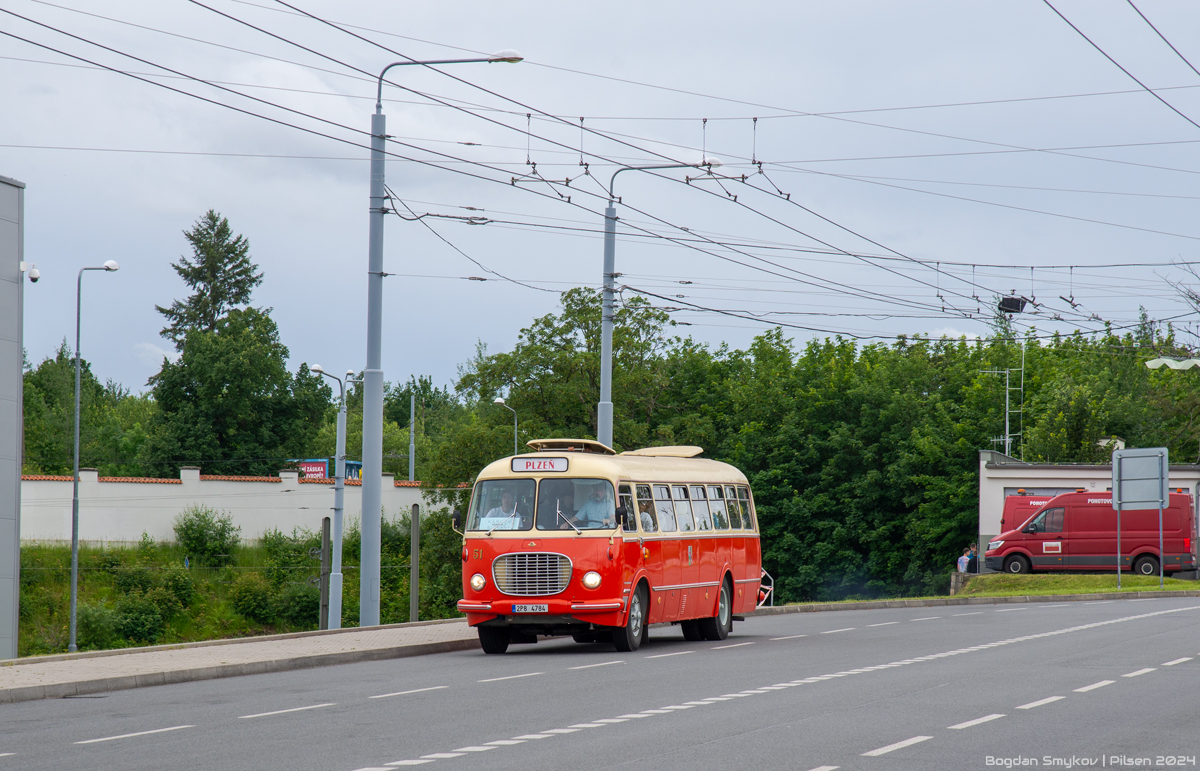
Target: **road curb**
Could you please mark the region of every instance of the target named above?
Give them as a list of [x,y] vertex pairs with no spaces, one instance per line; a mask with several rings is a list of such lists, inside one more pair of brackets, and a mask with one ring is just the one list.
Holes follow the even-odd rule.
[[[328,653],[271,660],[166,671],[106,678],[98,678],[44,685],[0,689],[0,703],[12,703],[35,700],[66,697],[152,686],[284,671],[476,649],[480,646],[477,638],[393,646],[389,647]],[[164,649],[170,649],[176,646],[155,646]]]
[[975,597],[869,601],[833,603],[814,603],[757,608],[745,616],[767,616],[793,613],[900,608],[911,608],[1047,602],[1075,602],[1184,597],[1200,597],[1200,590],[1183,590],[1179,591],[1155,591],[1119,592],[1067,595],[1032,595],[1001,597]]

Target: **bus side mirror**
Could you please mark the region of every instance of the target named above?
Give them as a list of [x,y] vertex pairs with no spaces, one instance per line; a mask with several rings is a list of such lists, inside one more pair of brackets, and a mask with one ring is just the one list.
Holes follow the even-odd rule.
[[452,527],[456,532],[461,532],[462,526],[462,512],[457,508],[453,510],[451,518]]
[[616,521],[619,526],[626,527],[628,524],[628,512],[625,506],[618,506],[615,510]]

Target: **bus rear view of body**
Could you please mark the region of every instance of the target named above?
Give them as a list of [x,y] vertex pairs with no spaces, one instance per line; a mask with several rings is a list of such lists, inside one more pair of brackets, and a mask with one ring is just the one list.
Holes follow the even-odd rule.
[[679,623],[688,639],[724,639],[732,629],[734,616],[756,607],[761,575],[761,553],[753,503],[746,477],[730,465],[700,458],[698,447],[659,447],[620,453],[591,440],[531,440],[533,452],[490,463],[478,476],[463,525],[463,598],[457,605],[478,632],[485,653],[503,653],[510,644],[537,642],[537,635],[569,635],[579,642],[612,642],[620,651],[636,650],[647,637],[650,623]]

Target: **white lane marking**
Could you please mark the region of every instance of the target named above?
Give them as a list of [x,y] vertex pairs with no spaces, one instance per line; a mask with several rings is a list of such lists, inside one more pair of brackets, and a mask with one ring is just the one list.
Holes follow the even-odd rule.
[[920,621],[940,619],[942,617],[925,617],[921,618],[911,619],[912,622]]
[[297,712],[304,711],[331,706],[333,706],[337,703],[325,703],[302,707],[273,711],[261,713],[239,716],[239,719],[247,719]]
[[668,705],[661,708],[664,710],[672,710],[670,711],[689,709],[693,706],[685,705]]
[[952,614],[956,617],[968,616],[977,615],[983,614],[983,611],[976,611],[978,612],[973,612],[957,614]]
[[958,730],[971,727],[997,719],[1004,717],[1004,714],[992,714],[983,717],[953,725],[948,727],[950,729]]
[[1139,670],[1129,673],[1122,675],[1122,677],[1130,678],[1142,675],[1150,672],[1155,671],[1156,668],[1144,668]]
[[485,743],[491,745],[504,746],[508,746],[517,744],[524,743],[524,740],[516,739],[510,740],[498,740]]
[[714,702],[730,700],[730,697],[724,696],[719,697],[709,697],[702,701],[710,702]]
[[771,641],[775,641],[796,639],[808,636],[805,634],[801,634],[799,635],[786,636],[784,637],[770,638]]
[[1192,660],[1192,657],[1184,657],[1162,664],[1162,666],[1172,666]]
[[721,695],[725,698],[741,698],[750,695],[745,693],[730,693]]
[[194,725],[181,725],[167,728],[156,729],[126,734],[75,742],[75,744],[88,744],[104,742],[121,739],[179,730],[194,727]]
[[617,664],[624,664],[626,661],[620,660],[611,661],[587,665],[572,667],[568,668],[571,670],[580,670],[590,668],[599,667]]
[[753,642],[745,642],[741,643],[719,646],[715,646],[711,649],[723,649],[739,647],[756,644]]
[[602,719],[598,719],[593,722],[600,723],[615,723],[628,722],[628,719],[624,718],[606,718]]
[[886,622],[868,625],[868,627],[879,627],[889,625],[899,624],[901,622],[895,621],[890,622]]
[[1091,691],[1114,683],[1116,681],[1110,680],[1103,680],[1090,685],[1075,689],[1075,692],[1083,693]]
[[834,771],[841,767],[835,766],[831,766],[825,765],[827,766],[822,766],[809,770],[812,771]]
[[540,672],[535,672],[531,673],[527,673],[518,675],[477,680],[478,683],[493,682],[514,679],[524,678],[525,677],[536,676],[544,674]]
[[841,628],[843,629],[830,630],[822,632],[822,634],[829,634],[842,632],[847,631],[851,631],[856,628]]
[[421,756],[421,758],[428,759],[446,759],[460,757],[467,753],[441,752],[443,753],[432,753],[427,755]]
[[742,692],[743,695],[760,694],[765,693],[768,691],[761,689],[750,689]]
[[549,729],[543,732],[547,734],[562,734],[576,732],[582,729],[574,728],[558,728],[554,729]]
[[[364,768],[356,769],[356,771],[390,771],[390,769],[385,767],[366,767]],[[432,762],[430,761],[419,761],[422,762]],[[405,763],[406,765],[409,763]]]
[[999,609],[994,612],[1011,612],[1027,610],[1027,608],[1015,608]]
[[1017,709],[1027,710],[1064,699],[1066,697],[1058,696],[1053,696],[1019,706],[1018,705]]
[[1092,605],[1108,604],[1114,601],[1110,600],[1108,601],[1096,601],[1089,603]]
[[638,716],[643,717],[648,717],[653,715],[662,714],[669,714],[672,710],[660,709],[649,709],[644,711]]
[[448,688],[448,686],[436,686],[410,690],[373,696],[367,697],[370,699],[378,699],[423,692]]
[[781,690],[789,686],[780,686],[763,686],[760,690]]
[[712,704],[712,702],[707,700],[703,700],[701,701],[693,701],[685,702],[685,704],[693,706],[708,706]]
[[[407,766],[418,765],[429,763],[434,761],[427,759],[413,759],[409,760],[397,761],[385,764],[387,767]],[[370,769],[360,769],[357,771],[373,771]]]
[[1063,603],[1061,604],[1057,604],[1041,606],[1041,607],[1046,608],[1051,608],[1066,607],[1072,603]]
[[600,723],[584,723],[580,724],[574,724],[570,727],[579,729],[586,728],[604,727],[604,724]]
[[516,740],[531,740],[549,738],[553,738],[553,735],[548,733],[543,733],[541,734],[530,734],[513,737]]
[[862,754],[862,756],[876,757],[900,749],[931,739],[931,736],[917,736],[909,739],[894,743]]
[[644,656],[648,659],[652,659],[672,656],[683,655],[694,653],[694,651],[682,651],[678,652],[663,654],[659,654],[651,656]]
[[495,749],[497,748],[494,746],[466,746],[468,747],[456,748],[453,752],[482,752]]
[[636,719],[649,717],[652,715],[640,714],[634,713],[636,714],[626,714],[617,716],[621,718]]

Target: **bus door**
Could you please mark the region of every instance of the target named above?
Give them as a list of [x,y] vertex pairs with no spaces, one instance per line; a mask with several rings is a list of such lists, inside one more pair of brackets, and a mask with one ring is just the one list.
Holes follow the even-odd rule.
[[701,606],[701,615],[713,615],[720,576],[720,569],[724,562],[721,556],[721,543],[715,536],[715,524],[712,503],[708,499],[706,488],[702,485],[690,485],[689,490],[694,518],[697,528],[698,565],[699,582],[707,585],[697,589],[697,601]]
[[735,584],[734,595],[734,607],[736,612],[745,612],[754,608],[757,604],[757,598],[747,596],[747,586],[753,586],[745,581],[759,576],[750,576],[748,572],[753,570],[753,554],[748,551],[750,539],[745,537],[747,526],[752,522],[748,512],[744,512],[737,494],[737,488],[731,485],[724,486],[726,508],[730,522],[731,534],[731,552]]
[[658,570],[660,578],[655,585],[657,597],[652,601],[652,606],[660,615],[651,615],[652,622],[676,620],[681,598],[682,569],[675,510],[669,485],[652,485],[654,498],[654,508],[661,537],[646,541],[649,552],[648,562]]
[[638,537],[638,511],[631,486],[627,484],[619,484],[619,505],[625,507],[627,514],[627,522],[623,529],[621,552],[622,575],[623,589],[628,589],[631,594],[634,589],[632,582],[635,573],[644,562],[641,543]]
[[681,591],[678,613],[680,618],[691,618],[697,615],[697,598],[703,596],[700,589],[696,586],[700,581],[699,554],[699,545],[697,536],[697,525],[695,520],[687,486],[681,485],[671,486],[677,527],[680,534],[679,547],[679,560],[681,567],[681,582],[686,588]]

